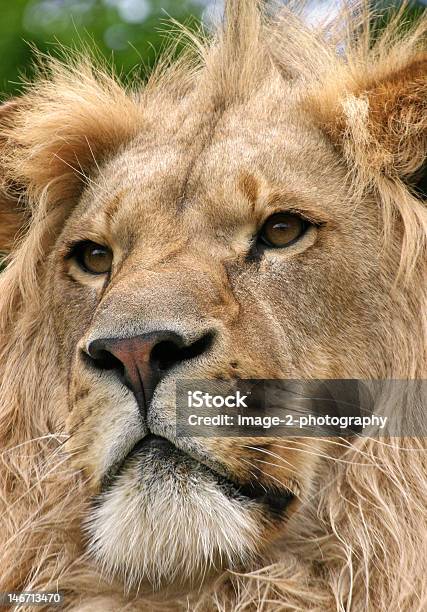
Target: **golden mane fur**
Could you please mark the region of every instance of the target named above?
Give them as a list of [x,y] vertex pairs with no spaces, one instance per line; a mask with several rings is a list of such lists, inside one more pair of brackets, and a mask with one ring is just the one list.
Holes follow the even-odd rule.
[[[0,568],[0,591],[60,589],[66,596],[66,610],[89,611],[166,609],[219,610],[290,610],[423,611],[427,609],[426,501],[427,497],[427,458],[423,438],[336,439],[322,465],[323,488],[311,499],[305,499],[296,523],[291,520],[286,561],[272,557],[263,568],[244,575],[227,573],[205,592],[190,594],[187,599],[160,603],[141,599],[129,603],[117,584],[99,581],[82,547],[80,524],[88,500],[83,477],[70,466],[62,445],[66,438],[63,423],[66,410],[55,387],[48,382],[55,379],[58,347],[48,345],[38,322],[43,307],[43,262],[83,186],[90,183],[92,169],[133,137],[144,121],[144,105],[169,104],[207,90],[213,111],[268,93],[270,74],[281,75],[317,126],[328,133],[347,164],[355,197],[371,189],[382,205],[387,274],[391,278],[396,325],[389,333],[394,356],[385,378],[425,378],[427,348],[425,262],[427,235],[426,205],[408,189],[405,180],[425,163],[427,150],[427,83],[426,16],[409,27],[401,10],[378,40],[370,33],[371,14],[361,3],[350,7],[331,24],[309,29],[294,9],[263,16],[257,2],[238,0],[228,3],[224,25],[214,36],[188,34],[187,50],[179,60],[163,59],[146,83],[123,86],[112,74],[75,54],[64,60],[44,59],[35,82],[27,86],[15,109],[0,118],[2,185],[0,241],[10,251],[7,269],[0,275]],[[380,102],[386,92],[395,113],[383,119],[388,109]],[[420,409],[416,400],[407,409],[409,415]],[[39,363],[48,364],[41,373]]]

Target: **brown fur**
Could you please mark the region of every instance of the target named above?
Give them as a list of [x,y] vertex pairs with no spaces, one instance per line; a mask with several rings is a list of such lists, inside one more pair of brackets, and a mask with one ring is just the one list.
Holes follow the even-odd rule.
[[[184,378],[388,378],[421,379],[426,375],[425,258],[427,227],[425,203],[408,188],[407,179],[423,166],[426,156],[425,16],[409,31],[402,31],[398,15],[378,42],[372,46],[367,18],[347,17],[346,57],[336,52],[334,35],[308,29],[293,10],[267,20],[255,1],[227,2],[226,22],[212,40],[190,35],[190,49],[177,63],[162,62],[147,82],[127,89],[86,59],[48,60],[34,84],[0,116],[1,158],[4,193],[12,198],[9,210],[0,204],[0,250],[11,250],[9,266],[0,278],[0,427],[1,469],[0,590],[60,589],[65,594],[67,611],[177,609],[210,610],[424,610],[427,605],[425,541],[426,456],[423,438],[294,439],[204,438],[190,448],[174,438],[191,456],[202,457],[240,482],[283,487],[297,496],[289,513],[274,519],[258,506],[228,505],[196,462],[180,465],[174,478],[159,468],[156,478],[181,489],[175,500],[155,494],[144,508],[147,523],[127,513],[138,493],[131,465],[123,476],[124,508],[103,518],[113,542],[116,533],[126,534],[113,548],[118,557],[133,552],[132,541],[144,542],[146,576],[137,573],[136,556],[124,569],[105,555],[95,558],[93,496],[98,496],[109,453],[141,431],[134,399],[113,380],[97,377],[81,362],[80,353],[92,337],[142,333],[150,324],[164,324],[194,336],[213,326],[217,334],[212,355],[185,367]],[[298,211],[317,223],[299,242],[284,251],[266,254],[261,261],[247,261],[250,239],[269,214],[281,210]],[[76,239],[110,244],[116,260],[109,282],[85,275],[66,254]],[[171,438],[173,376],[146,418],[157,433]],[[420,397],[393,399],[396,413],[419,419]],[[224,539],[223,550],[201,543],[200,532]],[[229,554],[227,542],[252,548],[249,556]],[[26,208],[24,225],[13,204],[17,191]]]

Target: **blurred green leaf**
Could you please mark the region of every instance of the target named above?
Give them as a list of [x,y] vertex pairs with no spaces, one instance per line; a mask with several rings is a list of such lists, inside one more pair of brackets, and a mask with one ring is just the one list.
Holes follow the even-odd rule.
[[190,28],[196,26],[203,3],[199,0],[99,0],[16,0],[2,3],[0,10],[0,55],[2,59],[0,70],[0,88],[5,96],[19,91],[20,75],[28,74],[31,65],[32,45],[44,52],[58,54],[60,46],[80,48],[84,45],[97,48],[105,56],[111,60],[120,74],[126,74],[136,66],[141,66],[142,70],[152,65],[165,41],[165,25],[161,23],[170,16],[180,22],[185,22]]

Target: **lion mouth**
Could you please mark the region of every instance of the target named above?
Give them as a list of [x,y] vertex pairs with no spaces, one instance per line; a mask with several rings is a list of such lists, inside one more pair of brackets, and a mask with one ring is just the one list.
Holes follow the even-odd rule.
[[245,502],[254,502],[268,508],[271,513],[282,514],[295,498],[295,494],[285,488],[267,486],[255,481],[240,483],[221,474],[205,463],[190,456],[167,439],[151,433],[140,439],[122,460],[112,465],[101,481],[101,490],[104,491],[112,487],[126,464],[132,457],[151,454],[154,460],[166,461],[170,459],[176,460],[181,458],[186,461],[190,460],[201,470],[213,477],[217,485],[227,497]]

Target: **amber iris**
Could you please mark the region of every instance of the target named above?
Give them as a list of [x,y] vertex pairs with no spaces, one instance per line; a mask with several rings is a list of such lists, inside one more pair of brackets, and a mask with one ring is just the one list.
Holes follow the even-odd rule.
[[307,222],[298,215],[290,213],[277,213],[270,216],[263,225],[260,235],[260,239],[266,246],[274,248],[283,248],[292,244],[302,236],[307,228]]
[[80,243],[75,251],[75,257],[81,268],[85,271],[95,275],[106,274],[111,270],[113,255],[109,248],[90,241]]

